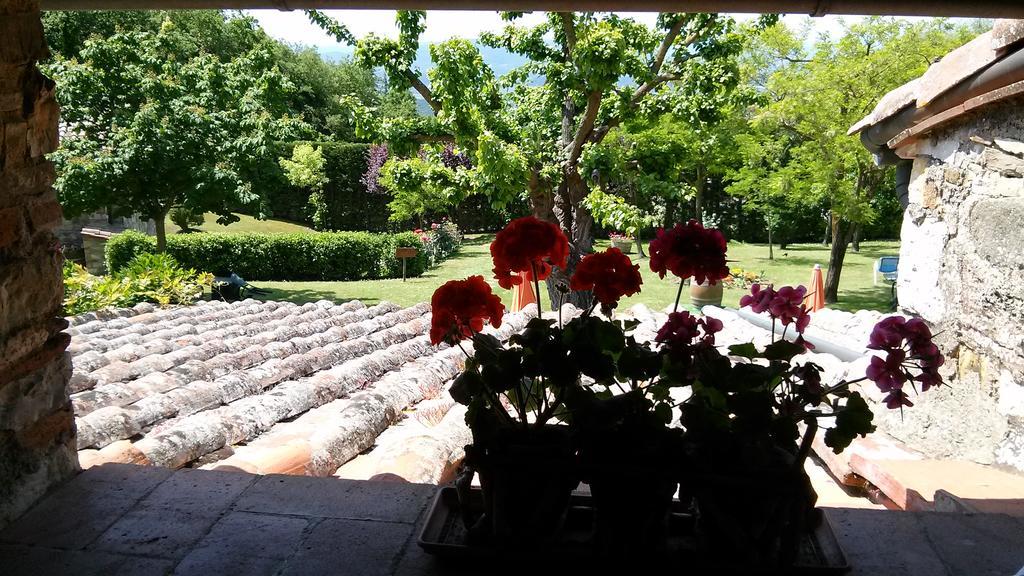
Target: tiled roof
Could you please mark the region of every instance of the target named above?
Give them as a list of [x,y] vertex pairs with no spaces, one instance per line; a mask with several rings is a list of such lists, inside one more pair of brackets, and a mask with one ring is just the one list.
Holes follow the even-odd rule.
[[[437,482],[449,479],[471,437],[464,421],[464,407],[455,404],[446,389],[462,367],[464,355],[458,348],[434,347],[428,342],[429,305],[421,304],[404,309],[387,302],[368,307],[357,301],[337,305],[326,301],[301,305],[248,300],[234,303],[204,302],[192,306],[160,310],[148,305],[70,318],[73,356],[72,400],[76,415],[79,454],[84,466],[113,461],[166,466],[365,478],[400,476],[408,481]],[[639,305],[621,313],[641,321],[634,335],[641,340],[651,340],[667,315]],[[718,339],[722,346],[752,339],[765,344],[769,333],[733,318]],[[523,328],[532,313],[508,314],[495,334],[502,339]],[[846,373],[846,365],[827,355],[816,355],[837,376]],[[570,306],[562,311],[566,319],[580,312]],[[839,326],[835,333],[849,333],[847,326]]]
[[885,94],[870,113],[851,127],[848,133],[854,134],[887,122],[896,123],[886,134],[897,134],[888,141],[889,147],[894,149],[909,137],[915,135],[913,128],[918,125],[923,129],[933,128],[939,122],[929,123],[928,119],[937,118],[944,123],[976,107],[1001,98],[1017,95],[1021,91],[1001,90],[1019,84],[1024,76],[1024,65],[1008,57],[1024,49],[1024,20],[997,20],[993,28],[947,54],[929,67],[923,75]]
[[[426,335],[429,328],[429,305],[423,304],[403,309],[387,302],[368,308],[358,301],[337,305],[324,301],[302,305],[248,300],[234,303],[204,302],[193,306],[162,310],[146,305],[71,318],[73,366],[72,389],[81,458],[85,466],[107,461],[136,462],[174,467],[193,466],[253,468],[262,471],[296,468],[293,472],[329,474],[372,444],[378,434],[402,417],[403,410],[430,399],[440,421],[452,402],[438,399],[462,366],[462,350],[431,346]],[[496,334],[503,338],[525,326],[528,314],[509,314]],[[304,457],[297,462],[287,450],[298,450]],[[291,433],[293,442],[279,440]]]

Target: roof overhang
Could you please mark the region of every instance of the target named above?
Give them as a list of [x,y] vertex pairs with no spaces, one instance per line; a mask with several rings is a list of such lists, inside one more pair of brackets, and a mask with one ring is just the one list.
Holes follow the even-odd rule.
[[416,9],[439,10],[479,10],[612,11],[712,12],[735,13],[773,13],[806,14],[814,16],[834,15],[871,15],[1024,18],[1024,2],[1018,0],[733,0],[436,0],[39,0],[42,10],[252,9]]

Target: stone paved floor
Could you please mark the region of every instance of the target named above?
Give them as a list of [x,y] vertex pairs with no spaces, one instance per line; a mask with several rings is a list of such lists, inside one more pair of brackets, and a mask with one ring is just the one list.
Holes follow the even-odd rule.
[[[46,499],[0,534],[0,573],[5,576],[92,575],[111,576],[181,574],[222,575],[387,575],[488,574],[494,570],[465,571],[439,565],[416,546],[416,535],[437,486],[274,475],[262,476],[220,471],[182,470],[109,464],[86,471]],[[1024,520],[1007,516],[900,512],[827,508],[856,575],[1013,575],[1024,566]]]

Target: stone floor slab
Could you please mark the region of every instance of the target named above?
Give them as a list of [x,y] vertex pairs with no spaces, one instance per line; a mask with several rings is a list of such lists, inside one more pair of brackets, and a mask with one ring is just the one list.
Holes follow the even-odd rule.
[[141,555],[176,560],[185,556],[193,545],[201,539],[217,520],[219,516],[206,514],[167,510],[138,508],[128,512],[118,520],[95,541],[88,548],[115,553]]
[[413,529],[413,525],[385,522],[332,519],[326,519],[315,526],[304,541],[297,554],[289,560],[280,576],[389,576],[401,552],[409,542]]
[[196,545],[196,551],[208,551],[216,555],[239,557],[259,557],[282,560],[286,559],[295,553],[311,525],[316,523],[318,519],[242,512],[233,512],[221,519]]
[[114,465],[104,465],[86,471],[57,490],[0,534],[0,542],[24,543],[29,544],[45,542],[47,547],[61,549],[81,549],[97,538],[138,502],[172,474],[171,470],[149,467]]
[[439,488],[431,485],[354,481],[330,478],[269,475],[261,477],[235,504],[235,510],[279,514],[286,514],[333,518],[414,523]]
[[[914,576],[923,575],[952,576],[943,562],[936,554],[915,513],[884,510],[858,510],[834,508],[826,511],[843,549],[854,568],[849,574],[856,576],[880,575],[893,576]],[[961,576],[974,576],[969,572]]]
[[176,576],[273,576],[278,574],[285,563],[284,559],[268,558],[256,556],[245,556],[234,554],[224,554],[211,548],[199,548],[193,551],[178,564],[173,573]]
[[1024,531],[1019,518],[991,514],[983,515],[948,513],[918,514],[925,534],[938,556],[953,574],[969,574],[977,576],[990,576],[1018,574],[1018,570],[1024,569]]
[[142,507],[150,509],[181,512],[191,514],[218,515],[227,511],[231,504],[250,486],[256,481],[256,477],[250,474],[220,471],[203,471],[192,469],[181,469],[155,489],[138,504]]
[[159,576],[170,574],[174,564],[168,560],[127,556],[101,552],[56,550],[38,547],[10,545],[0,545],[0,566],[5,576]]

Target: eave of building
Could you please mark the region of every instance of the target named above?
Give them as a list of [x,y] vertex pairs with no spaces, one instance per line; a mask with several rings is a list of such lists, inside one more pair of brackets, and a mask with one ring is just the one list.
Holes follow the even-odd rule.
[[906,159],[913,159],[918,155],[915,144],[932,131],[964,115],[983,107],[1012,98],[1024,96],[1024,81],[1019,81],[1012,84],[970,99],[960,104],[928,118],[917,124],[901,132],[888,142],[888,146],[900,157]]
[[630,0],[521,0],[513,2],[502,0],[42,0],[39,5],[44,10],[230,9],[271,9],[286,10],[309,9],[383,9],[474,10],[496,10],[597,11],[621,10],[638,11],[762,13],[808,14],[813,16],[874,14],[879,15],[1007,18],[1024,17],[1024,4],[1015,0],[902,0],[896,3],[889,0]]

